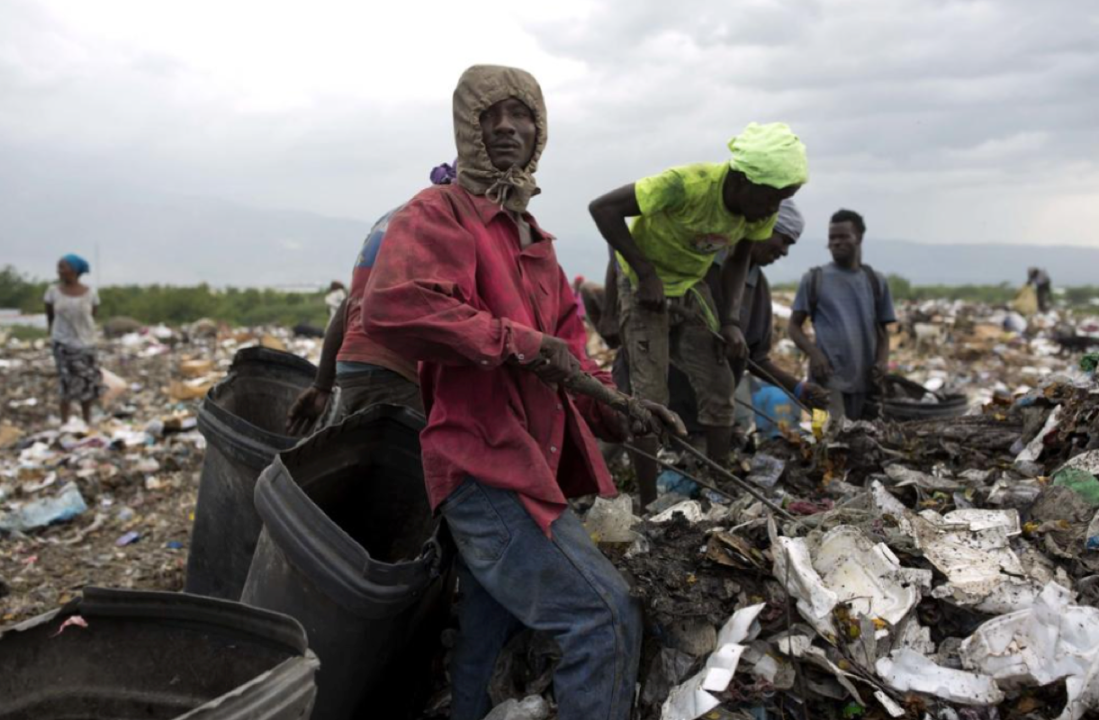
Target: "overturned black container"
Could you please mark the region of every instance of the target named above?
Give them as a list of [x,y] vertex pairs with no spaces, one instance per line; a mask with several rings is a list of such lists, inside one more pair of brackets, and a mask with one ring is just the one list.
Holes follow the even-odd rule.
[[[968,400],[964,393],[952,393],[932,392],[923,386],[900,375],[890,375],[886,377],[887,395],[882,403],[883,414],[888,419],[899,421],[909,421],[942,419],[959,417],[965,414],[968,408]],[[923,399],[929,394],[935,396],[937,402],[924,402]]]
[[285,421],[288,410],[300,392],[313,382],[316,369],[313,364],[293,354],[260,347],[250,347],[237,352],[228,376],[212,388],[201,404],[197,426],[208,442],[202,470],[187,569],[185,592],[235,600],[239,599],[262,525],[253,505],[255,483],[261,471],[271,463],[277,453],[291,447],[301,439],[285,435]]
[[424,485],[418,436],[424,418],[407,408],[378,404],[322,431],[277,458],[263,473],[256,486],[255,503],[264,525],[241,601],[290,615],[301,621],[324,668],[319,675],[315,720],[341,720],[358,717],[406,718],[425,702],[431,661],[437,649],[452,590],[449,543],[440,541],[441,525],[432,517]]
[[[319,662],[308,649],[304,629],[292,618],[232,602],[177,593],[85,588],[83,597],[62,608],[0,631],[0,720],[252,720],[308,720],[316,692],[314,677]],[[71,624],[61,629],[69,619],[79,619],[86,627]]]

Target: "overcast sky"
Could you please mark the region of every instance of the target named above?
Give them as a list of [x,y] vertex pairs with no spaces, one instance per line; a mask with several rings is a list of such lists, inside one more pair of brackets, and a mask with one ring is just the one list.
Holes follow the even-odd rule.
[[[726,141],[749,121],[787,121],[808,145],[811,181],[797,196],[809,219],[808,239],[822,238],[829,213],[843,205],[863,212],[872,237],[933,243],[996,242],[1099,245],[1099,3],[1058,1],[808,0],[533,2],[300,2],[108,0],[3,0],[0,4],[0,155],[37,189],[61,181],[88,193],[167,193],[219,198],[261,208],[296,210],[369,221],[424,187],[430,166],[454,156],[450,103],[454,83],[471,63],[517,64],[538,77],[548,102],[550,137],[538,177],[544,192],[530,207],[543,225],[558,235],[561,262],[586,268],[604,253],[585,207],[598,194],[675,164],[727,158]],[[0,266],[5,252],[17,238],[0,237]]]

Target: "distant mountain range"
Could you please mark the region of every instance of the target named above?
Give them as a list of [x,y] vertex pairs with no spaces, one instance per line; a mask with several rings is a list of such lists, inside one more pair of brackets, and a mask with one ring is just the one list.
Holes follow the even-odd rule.
[[[879,241],[869,238],[864,241],[864,261],[885,274],[897,274],[918,285],[941,284],[948,285],[1009,283],[1014,286],[1024,284],[1029,266],[1045,267],[1055,286],[1099,285],[1099,248],[1076,246],[1061,246],[1006,244],[925,244],[903,241]],[[812,266],[830,262],[824,238],[802,238],[788,257],[775,264],[767,273],[772,282],[784,282],[796,280]]]
[[[87,188],[30,188],[10,185],[0,173],[0,266],[10,264],[36,277],[51,277],[57,257],[78,250],[92,258],[98,247],[99,260],[93,281],[101,285],[165,283],[316,288],[334,279],[347,280],[358,248],[371,222],[302,212],[256,208],[216,199],[145,193],[89,192]],[[1045,267],[1056,285],[1099,284],[1099,248],[994,244],[925,244],[868,238],[864,247],[865,260],[881,272],[900,274],[915,284],[1022,284],[1030,264]],[[569,276],[581,273],[592,279],[602,278],[607,256],[601,243],[589,236],[582,241],[563,237],[558,244],[558,254]],[[807,237],[800,241],[789,256],[767,270],[772,282],[795,281],[811,266],[829,262],[824,239]]]

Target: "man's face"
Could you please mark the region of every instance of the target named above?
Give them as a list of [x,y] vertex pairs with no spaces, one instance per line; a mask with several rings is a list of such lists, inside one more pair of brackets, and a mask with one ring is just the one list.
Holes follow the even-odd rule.
[[765,267],[788,255],[789,250],[797,241],[782,233],[775,231],[767,241],[756,243],[753,247],[753,260],[754,264]]
[[748,221],[760,221],[777,213],[781,202],[791,197],[796,193],[800,186],[796,186],[780,189],[748,182],[744,184],[740,200],[740,212]]
[[862,239],[851,221],[845,221],[837,223],[831,223],[829,227],[829,234],[828,247],[835,262],[839,263],[852,261],[856,256]]
[[514,165],[525,167],[530,161],[533,155],[537,138],[537,129],[533,113],[521,100],[511,97],[493,104],[481,114],[480,121],[484,142],[491,162],[497,170],[506,171]]

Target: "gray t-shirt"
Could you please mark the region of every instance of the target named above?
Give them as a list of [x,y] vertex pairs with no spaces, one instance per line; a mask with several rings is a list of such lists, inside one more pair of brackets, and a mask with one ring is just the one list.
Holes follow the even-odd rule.
[[54,318],[51,333],[51,339],[71,347],[82,348],[95,347],[96,331],[92,310],[99,305],[99,298],[95,288],[88,288],[86,292],[79,296],[69,296],[63,293],[57,285],[51,285],[45,293],[44,302],[53,306]]
[[[849,270],[830,263],[823,266],[815,316],[812,320],[818,346],[829,360],[834,372],[829,388],[847,393],[862,393],[870,390],[870,372],[875,360],[877,349],[876,326],[897,321],[887,280],[881,273],[877,273],[881,290],[881,298],[876,304],[872,284],[863,269]],[[800,283],[792,311],[810,313],[809,297],[812,272],[804,274]]]
[[742,300],[740,322],[745,341],[748,346],[750,359],[757,364],[767,361],[772,346],[773,320],[772,299],[768,280],[758,265],[753,265],[746,278]]

